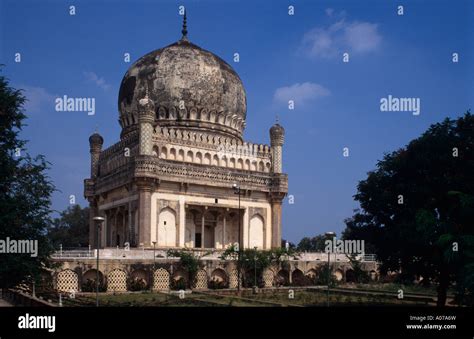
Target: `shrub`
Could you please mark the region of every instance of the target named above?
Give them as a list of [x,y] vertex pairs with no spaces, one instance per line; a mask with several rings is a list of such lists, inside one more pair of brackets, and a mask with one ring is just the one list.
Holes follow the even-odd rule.
[[[81,289],[84,292],[95,292],[96,290],[96,279],[88,279],[82,284]],[[106,291],[106,287],[104,281],[103,283],[103,279],[99,279],[99,292],[104,292]]]
[[171,290],[185,290],[187,286],[186,287],[186,282],[184,278],[181,277],[177,279],[172,279],[170,287]]
[[212,289],[222,289],[227,288],[228,284],[224,281],[218,280],[210,280],[209,283],[209,288]]
[[132,291],[142,291],[147,289],[147,285],[145,280],[143,278],[135,277],[129,280],[129,290]]

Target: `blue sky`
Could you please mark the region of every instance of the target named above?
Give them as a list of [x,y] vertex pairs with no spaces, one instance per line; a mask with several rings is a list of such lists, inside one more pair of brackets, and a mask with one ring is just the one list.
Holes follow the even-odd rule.
[[[283,237],[292,241],[331,230],[340,233],[344,228],[344,221],[358,205],[353,199],[357,184],[385,153],[403,146],[419,135],[431,124],[447,117],[457,117],[472,107],[474,63],[473,35],[474,1],[367,1],[143,1],[18,1],[0,0],[0,63],[5,64],[3,72],[15,87],[23,88],[30,101],[27,106],[28,122],[21,136],[29,141],[30,154],[44,154],[53,165],[50,174],[59,191],[53,196],[53,209],[64,210],[72,193],[83,206],[83,179],[89,176],[90,167],[88,137],[96,127],[105,138],[105,148],[119,140],[117,97],[120,81],[130,65],[142,55],[172,43],[180,38],[181,18],[178,14],[178,6],[183,4],[187,8],[189,37],[191,41],[223,58],[238,72],[246,88],[248,108],[245,138],[254,142],[269,143],[269,130],[277,114],[286,130],[286,143],[284,147],[284,171],[289,174],[289,194],[294,195],[294,204],[285,203],[283,214]],[[84,112],[55,112],[53,99],[64,94],[73,97],[95,97],[97,114],[89,116]],[[415,117],[411,112],[380,112],[380,99],[389,96],[421,99],[421,114]],[[404,5],[404,16],[397,15],[397,5]],[[132,62],[124,63],[123,53],[130,53]],[[76,6],[76,16],[69,15],[69,5]],[[295,100],[295,110],[288,110],[289,99]],[[459,63],[453,63],[451,55],[459,52]],[[233,53],[240,53],[240,63],[233,62]],[[349,52],[349,63],[343,63],[343,52]],[[15,53],[21,53],[21,62],[14,63]],[[349,157],[343,157],[343,147],[349,147]],[[288,15],[288,5],[294,6],[294,15]]]

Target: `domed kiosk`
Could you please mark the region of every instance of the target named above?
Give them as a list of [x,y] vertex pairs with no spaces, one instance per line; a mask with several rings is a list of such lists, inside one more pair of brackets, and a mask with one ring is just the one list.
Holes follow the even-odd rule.
[[246,93],[241,80],[232,67],[219,57],[189,41],[187,35],[186,16],[184,16],[182,38],[169,46],[150,52],[137,60],[126,72],[121,83],[118,99],[119,122],[122,129],[119,141],[106,149],[101,149],[105,140],[96,132],[89,138],[91,157],[91,177],[85,180],[85,195],[91,207],[90,243],[96,246],[96,226],[91,218],[101,215],[106,219],[100,237],[100,247],[121,247],[128,243],[133,247],[223,249],[237,242],[244,248],[253,247],[265,249],[281,246],[281,203],[287,192],[287,175],[282,172],[282,150],[285,129],[276,123],[270,130],[271,145],[254,144],[243,139],[243,133],[246,123]]

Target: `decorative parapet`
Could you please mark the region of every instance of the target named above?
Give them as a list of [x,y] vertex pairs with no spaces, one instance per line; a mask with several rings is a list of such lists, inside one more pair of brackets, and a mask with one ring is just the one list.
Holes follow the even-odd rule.
[[205,184],[211,186],[229,186],[238,181],[243,189],[256,189],[269,192],[275,188],[281,190],[287,190],[287,179],[286,175],[281,175],[275,178],[271,173],[257,173],[234,169],[226,169],[218,167],[193,165],[191,164],[167,161],[151,156],[136,156],[134,163],[134,177],[146,177],[164,180],[176,181],[199,184]]
[[172,128],[156,126],[154,132],[153,140],[154,144],[165,142],[175,144],[201,148],[213,151],[220,151],[224,150],[230,153],[238,153],[247,152],[253,154],[253,156],[268,159],[271,155],[271,149],[269,145],[263,144],[256,144],[248,142],[243,142],[237,138],[227,137],[213,133],[191,131],[177,128]]
[[102,152],[101,152],[99,160],[99,170],[100,176],[103,176],[113,172],[118,168],[125,165],[130,162],[130,161],[134,155],[138,154],[138,133],[133,133],[126,138],[118,142]]
[[134,131],[134,132],[130,134],[125,138],[121,140],[113,145],[102,151],[100,155],[100,161],[101,161],[117,153],[123,153],[124,148],[125,148],[138,143],[138,131]]
[[95,186],[95,194],[100,194],[105,193],[116,188],[121,187],[133,181],[133,165],[131,161],[121,166],[116,168],[115,168],[113,172],[104,176],[98,177]]

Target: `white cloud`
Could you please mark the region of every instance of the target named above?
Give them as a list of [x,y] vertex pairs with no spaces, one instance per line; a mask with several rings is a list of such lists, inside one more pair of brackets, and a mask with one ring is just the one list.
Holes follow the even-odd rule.
[[327,8],[325,11],[326,15],[330,17],[333,15],[334,11],[334,9],[332,8]]
[[304,106],[308,102],[312,100],[330,95],[330,91],[321,85],[315,83],[307,82],[302,83],[296,83],[291,86],[281,87],[276,90],[274,94],[274,101],[282,103],[286,103],[290,100],[294,101],[296,105]]
[[103,77],[99,77],[96,73],[92,72],[85,72],[83,73],[87,81],[93,82],[95,85],[104,90],[108,90],[110,87],[110,86],[105,80]]
[[[300,49],[305,54],[311,57],[320,57],[327,58],[339,56],[345,52],[360,54],[375,51],[379,46],[382,40],[382,37],[378,30],[378,25],[373,23],[356,21],[350,22],[344,18],[326,27],[317,27],[307,32],[303,37]],[[326,14],[331,17],[335,16],[332,9],[327,9]]]
[[24,85],[19,85],[18,88],[23,89],[23,93],[26,98],[26,101],[24,107],[26,115],[33,114],[39,114],[44,112],[44,110],[54,110],[55,100],[57,96],[48,92],[45,88],[40,87],[36,87]]

